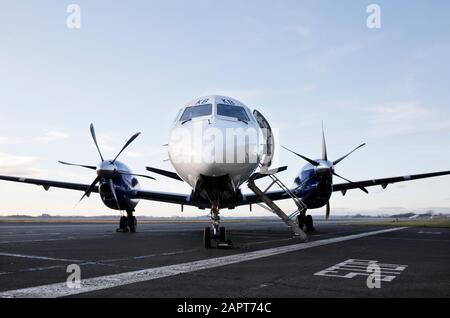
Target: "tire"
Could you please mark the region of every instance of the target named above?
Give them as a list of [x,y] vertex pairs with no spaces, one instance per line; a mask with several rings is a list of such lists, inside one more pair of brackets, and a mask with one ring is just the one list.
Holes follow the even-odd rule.
[[226,231],[225,227],[220,227],[219,230],[219,242],[226,242],[227,240],[226,235]]
[[206,227],[204,228],[204,232],[203,239],[204,247],[208,249],[211,248],[211,229],[210,227]]
[[298,215],[297,218],[297,223],[299,227],[299,228],[303,230],[303,228],[305,224],[305,217],[301,215]]
[[123,215],[120,219],[119,228],[121,230],[126,230],[127,228],[127,218],[124,216]]
[[313,231],[315,230],[313,224],[313,219],[311,215],[307,215],[305,219],[306,230],[309,232]]
[[130,232],[134,233],[135,231],[136,233],[137,224],[137,220],[135,216],[133,216],[129,218],[128,226],[130,230]]

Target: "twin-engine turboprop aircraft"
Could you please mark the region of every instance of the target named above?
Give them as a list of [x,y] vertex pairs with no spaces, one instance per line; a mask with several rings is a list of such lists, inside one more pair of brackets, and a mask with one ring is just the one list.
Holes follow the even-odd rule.
[[[313,160],[290,150],[308,163],[294,180],[294,188],[286,188],[274,174],[287,168],[285,167],[269,170],[274,152],[274,140],[272,130],[268,122],[261,113],[256,110],[252,111],[238,100],[224,96],[212,95],[195,99],[180,110],[172,126],[168,148],[169,159],[176,172],[169,171],[147,166],[148,171],[188,183],[192,189],[191,193],[183,194],[141,190],[137,177],[155,178],[149,176],[133,174],[128,167],[116,159],[137,137],[139,133],[132,136],[113,160],[104,160],[98,145],[93,125],[91,125],[91,134],[102,161],[96,166],[82,165],[63,162],[60,163],[96,170],[97,176],[91,184],[83,184],[8,176],[0,176],[0,180],[27,183],[43,186],[45,190],[53,187],[84,191],[82,199],[92,193],[99,193],[104,204],[111,209],[126,211],[127,215],[120,218],[119,230],[135,232],[137,223],[133,214],[140,199],[157,201],[197,207],[201,209],[210,209],[212,226],[204,229],[204,247],[211,247],[211,241],[215,241],[218,245],[230,243],[226,238],[225,228],[220,226],[219,209],[232,209],[238,206],[266,203],[278,215],[298,234],[305,226],[307,230],[314,230],[312,216],[305,213],[310,209],[315,209],[326,206],[326,218],[330,213],[330,199],[333,192],[339,191],[344,194],[351,189],[359,189],[367,193],[367,187],[380,185],[385,189],[388,184],[438,176],[449,175],[450,171],[421,174],[353,182],[335,173],[335,166],[363,144],[348,154],[334,161],[328,160],[324,134],[321,159]],[[293,199],[299,208],[297,212],[292,214],[297,216],[297,226],[272,202],[283,199]],[[254,181],[268,176],[283,189],[276,191],[256,191]],[[248,183],[254,194],[245,194],[240,191],[244,183]],[[344,179],[347,183],[333,184],[333,176]]]

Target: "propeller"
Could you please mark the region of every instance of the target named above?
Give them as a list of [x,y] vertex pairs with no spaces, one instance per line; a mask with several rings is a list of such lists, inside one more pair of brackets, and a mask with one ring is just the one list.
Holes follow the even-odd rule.
[[111,191],[113,195],[118,208],[120,211],[120,206],[117,195],[115,189],[114,184],[112,179],[110,179],[108,180]]
[[96,147],[100,156],[101,160],[104,161],[103,157],[99,148],[96,136],[94,126],[92,122],[90,125],[90,129],[91,135],[94,141]]
[[366,145],[366,143],[364,143],[360,145],[347,154],[342,157],[338,159],[333,162],[333,165],[336,165],[351,154],[360,148]]
[[325,136],[323,124],[323,120],[322,123],[322,160],[328,160],[327,151]]
[[334,175],[350,183],[351,184],[355,185],[357,187],[367,194],[369,193],[367,189],[363,187],[359,186],[358,186],[353,182],[339,175],[335,172],[333,172],[333,176]]
[[330,219],[329,218],[330,212],[330,205],[329,200],[326,205],[326,220]]
[[144,177],[150,179],[157,180],[153,177],[141,174],[136,174],[126,171],[118,169],[115,163],[118,158],[122,153],[140,134],[140,132],[132,135],[112,161],[104,160],[100,149],[98,143],[96,136],[94,125],[91,122],[90,129],[91,135],[97,149],[99,155],[101,159],[101,163],[97,167],[89,165],[75,164],[62,161],[57,161],[60,163],[65,165],[82,167],[87,169],[96,170],[97,176],[89,187],[88,187],[78,203],[82,201],[86,196],[89,196],[96,186],[102,179],[108,182],[110,189],[119,210],[121,209],[118,199],[113,180],[117,174],[137,176],[140,177]]
[[[342,179],[353,185],[357,188],[366,193],[369,193],[367,189],[361,186],[359,186],[350,180],[340,175],[335,172],[334,167],[354,152],[360,148],[366,145],[365,143],[361,144],[350,152],[345,155],[334,161],[329,161],[327,151],[326,140],[322,121],[322,155],[321,160],[314,160],[307,157],[283,146],[282,147],[292,153],[306,161],[312,165],[316,167],[316,171],[321,173],[330,174]],[[328,201],[326,205],[326,219],[328,219],[330,214],[330,202]]]
[[75,166],[82,167],[94,170],[96,170],[96,167],[94,166],[84,165],[78,164],[74,164],[61,161],[57,161],[61,164],[72,166]]
[[314,160],[310,159],[309,158],[302,155],[292,150],[291,150],[284,146],[281,147],[292,153],[303,159],[314,166],[319,166],[320,164],[320,163]]
[[135,134],[126,142],[126,143],[120,151],[113,160],[112,162],[111,160],[111,165],[112,163],[113,165],[116,160],[125,149],[142,133],[139,132]]
[[81,198],[78,202],[77,204],[81,202],[84,198],[85,197],[90,195],[90,194],[93,190],[98,182],[99,182],[100,178],[101,177],[96,177],[96,178],[91,185],[90,185]]

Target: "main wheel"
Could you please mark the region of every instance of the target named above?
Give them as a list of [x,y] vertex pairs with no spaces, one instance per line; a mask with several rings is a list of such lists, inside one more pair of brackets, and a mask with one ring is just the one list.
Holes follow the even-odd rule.
[[305,216],[301,214],[297,216],[297,223],[300,229],[304,229],[303,228],[305,224]]
[[226,242],[227,238],[226,237],[226,231],[225,227],[220,227],[219,230],[219,242]]
[[135,231],[136,233],[137,224],[137,220],[135,216],[132,216],[128,218],[128,226],[130,230],[130,232],[134,233]]
[[306,230],[310,232],[310,231],[314,231],[315,230],[313,224],[313,219],[311,215],[307,215],[305,219]]
[[211,228],[209,227],[205,227],[204,230],[204,234],[203,239],[204,247],[207,248],[211,248]]
[[123,215],[120,219],[119,228],[121,230],[126,230],[127,228],[127,218],[124,216]]

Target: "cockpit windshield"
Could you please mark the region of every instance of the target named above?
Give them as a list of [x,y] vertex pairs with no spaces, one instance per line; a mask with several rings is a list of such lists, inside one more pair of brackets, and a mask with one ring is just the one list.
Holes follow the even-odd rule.
[[180,119],[182,122],[190,120],[197,117],[207,116],[212,114],[212,104],[206,104],[202,105],[199,105],[187,107],[186,108],[183,113]]
[[250,120],[244,108],[239,106],[230,105],[222,104],[217,104],[217,115],[236,118],[236,119],[241,120],[246,122],[250,121]]

